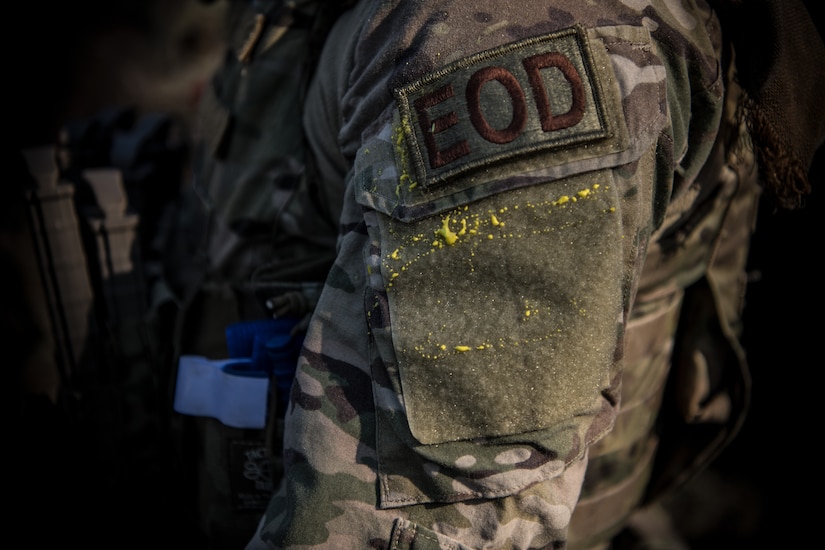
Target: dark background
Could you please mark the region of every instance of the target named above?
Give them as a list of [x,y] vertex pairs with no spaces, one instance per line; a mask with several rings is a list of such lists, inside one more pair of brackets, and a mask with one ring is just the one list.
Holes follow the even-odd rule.
[[[762,204],[749,262],[751,281],[746,300],[744,341],[754,381],[751,412],[739,436],[708,470],[687,487],[685,516],[674,519],[695,548],[767,547],[802,548],[820,531],[819,499],[823,469],[818,458],[821,391],[822,296],[821,278],[823,191],[825,184],[825,150],[820,149],[811,171],[813,190],[802,208],[794,211],[780,210],[768,202]],[[68,120],[90,116],[112,104],[135,105],[146,112],[163,111],[175,117],[186,131],[191,130],[199,90],[221,58],[223,33],[220,5],[192,0],[84,0],[72,2],[17,3],[6,8],[6,66],[3,80],[6,140],[13,150],[55,142],[59,128]],[[11,517],[34,542],[65,543],[93,530],[99,536],[79,538],[87,543],[108,541],[113,546],[173,545],[176,535],[191,542],[186,510],[180,510],[164,491],[164,480],[105,492],[95,505],[86,505],[81,480],[69,484],[63,480],[60,455],[46,458],[42,478],[29,483],[43,507],[35,517]],[[15,453],[14,441],[9,441],[9,452]]]

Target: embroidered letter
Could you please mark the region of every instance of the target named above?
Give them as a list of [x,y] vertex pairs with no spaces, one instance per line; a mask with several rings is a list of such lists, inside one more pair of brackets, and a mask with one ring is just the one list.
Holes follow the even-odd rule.
[[[548,132],[572,127],[583,119],[585,108],[585,95],[580,76],[568,58],[557,52],[550,52],[531,56],[524,59],[523,64],[527,72],[529,81],[539,112],[542,130]],[[551,67],[555,67],[560,70],[565,79],[570,83],[572,95],[572,105],[567,113],[554,116],[549,101],[540,70]]]
[[[492,143],[501,144],[509,143],[518,137],[525,127],[527,120],[527,107],[523,91],[516,77],[509,71],[501,67],[486,67],[474,73],[467,84],[466,91],[467,106],[470,119],[476,129],[483,138]],[[512,108],[512,120],[507,128],[500,130],[492,127],[488,122],[481,109],[481,90],[484,85],[493,80],[501,83],[509,94]]]
[[452,111],[435,119],[431,120],[427,110],[440,103],[454,96],[452,85],[448,84],[428,94],[422,96],[413,101],[429,158],[430,167],[434,169],[441,167],[463,156],[469,154],[470,150],[468,142],[464,139],[444,149],[439,149],[435,139],[435,134],[439,133],[456,124],[458,120],[456,113]]

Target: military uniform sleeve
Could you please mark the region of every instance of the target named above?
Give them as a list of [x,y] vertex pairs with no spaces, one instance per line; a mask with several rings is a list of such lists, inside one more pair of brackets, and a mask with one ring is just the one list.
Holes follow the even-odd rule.
[[722,95],[717,55],[706,11],[673,10],[655,1],[636,9],[618,1],[599,4],[551,2],[541,6],[488,2],[362,2],[342,18],[327,45],[307,107],[308,132],[320,158],[343,160],[344,202],[338,255],[312,320],[293,387],[285,441],[285,479],[251,545],[352,548],[379,543],[394,548],[533,548],[564,544],[587,464],[588,449],[612,429],[621,401],[623,337],[651,234],[664,218],[679,170],[688,173],[707,157],[721,113]]

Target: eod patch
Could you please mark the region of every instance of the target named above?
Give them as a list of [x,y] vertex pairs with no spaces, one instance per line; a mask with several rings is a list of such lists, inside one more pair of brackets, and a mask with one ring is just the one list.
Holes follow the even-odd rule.
[[415,167],[417,184],[432,187],[457,175],[473,171],[484,166],[542,151],[595,141],[610,136],[593,60],[581,27],[575,27],[556,33],[515,42],[462,59],[394,91],[401,116],[410,161]]

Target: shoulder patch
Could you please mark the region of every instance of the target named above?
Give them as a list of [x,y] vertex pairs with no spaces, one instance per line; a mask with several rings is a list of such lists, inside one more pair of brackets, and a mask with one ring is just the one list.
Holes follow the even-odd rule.
[[575,27],[560,32],[515,42],[462,59],[394,91],[399,107],[401,124],[410,161],[415,167],[417,183],[430,188],[455,177],[503,160],[514,159],[533,153],[582,144],[610,137],[603,97],[583,29]]

